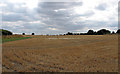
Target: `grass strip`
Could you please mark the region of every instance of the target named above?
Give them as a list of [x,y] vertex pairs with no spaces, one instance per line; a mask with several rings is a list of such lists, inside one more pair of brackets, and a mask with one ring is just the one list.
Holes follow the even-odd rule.
[[32,37],[21,37],[17,38],[2,38],[2,42],[1,40],[0,38],[0,43],[5,43],[6,42],[19,40],[31,38]]

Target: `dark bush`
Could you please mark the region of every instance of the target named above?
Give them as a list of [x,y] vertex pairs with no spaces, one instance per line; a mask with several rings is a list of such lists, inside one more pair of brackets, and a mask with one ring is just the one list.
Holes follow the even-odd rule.
[[69,32],[65,35],[72,35],[74,34]]
[[22,35],[25,35],[25,33],[22,33]]
[[87,33],[80,33],[80,35],[87,35]]
[[115,34],[114,30],[113,32],[112,30],[112,34]]
[[78,33],[73,33],[73,35],[81,35]]
[[32,35],[35,35],[33,32]]
[[11,35],[14,34],[10,31],[2,29],[0,29],[0,35]]

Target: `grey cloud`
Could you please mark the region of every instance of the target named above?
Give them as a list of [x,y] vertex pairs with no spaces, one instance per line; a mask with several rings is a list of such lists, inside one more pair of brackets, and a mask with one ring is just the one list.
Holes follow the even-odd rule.
[[[4,4],[8,5],[3,7],[2,8],[4,13],[9,12],[22,13],[26,13],[27,11],[27,7],[24,7],[22,6],[26,4],[24,3],[16,3],[4,2]],[[16,6],[17,6],[17,7],[16,8]]]
[[41,29],[39,30],[47,28],[47,26],[39,23],[25,23],[21,25],[26,29],[38,29],[36,30]]
[[[2,21],[16,22],[14,21],[18,22],[16,21],[27,21],[25,22],[33,21],[38,19],[40,19],[35,16],[38,16],[33,14],[37,14],[36,13],[33,8],[33,10],[31,10],[26,7],[23,7],[21,6],[26,4],[24,3],[11,3],[7,2],[4,4],[7,4],[7,6],[2,7],[3,11],[1,12],[3,12],[2,17]],[[19,6],[16,8],[15,5]]]
[[[84,27],[81,25],[76,25],[72,22],[73,18],[77,17],[75,16],[74,16],[69,15],[73,13],[73,7],[76,6],[81,6],[82,4],[82,2],[76,2],[78,3],[70,2],[51,2],[53,3],[49,2],[44,2],[46,3],[40,3],[38,8],[36,9],[40,17],[41,15],[43,18],[47,18],[46,17],[50,19],[48,20],[41,21],[43,22],[47,24],[48,24],[49,27],[56,28],[63,31],[67,31],[70,30],[68,31],[72,30],[70,31],[78,29],[82,29]],[[61,9],[65,9],[66,10],[59,11]],[[55,12],[55,10],[59,10],[57,11],[59,12]],[[92,13],[88,13],[86,14],[90,14]]]
[[103,3],[104,4],[99,4],[96,8],[96,9],[100,10],[104,11],[102,10],[106,10],[107,6],[107,4]]
[[[22,7],[22,5],[26,5],[24,3],[18,4],[17,3],[18,7],[19,8],[15,8],[15,5],[17,4],[6,2],[7,3],[7,7],[4,7],[4,11],[5,13],[3,15],[3,22],[15,22],[21,25],[22,26],[16,26],[12,27],[12,26],[5,25],[2,27],[6,29],[10,29],[14,32],[23,33],[21,32],[29,33],[34,32],[38,34],[54,34],[65,33],[69,31],[73,31],[73,32],[77,30],[82,30],[87,27],[99,27],[104,24],[109,24],[105,22],[91,21],[86,21],[78,20],[78,21],[74,23],[74,19],[76,18],[83,17],[90,17],[95,14],[93,11],[88,11],[83,14],[78,14],[70,15],[74,13],[73,9],[75,8],[72,8],[77,6],[80,7],[84,4],[81,2],[40,2],[36,8],[30,10],[26,7]],[[107,7],[101,4],[97,7],[96,8],[100,10],[105,10],[106,8]],[[29,22],[39,21],[42,23],[31,23]],[[56,30],[52,30],[49,28],[56,28]],[[11,12],[14,14],[5,14],[8,13]],[[19,21],[23,22],[21,23],[17,22]],[[57,13],[56,11],[57,9]]]
[[81,2],[41,2],[37,5],[41,8],[50,9],[56,10],[54,9],[61,9],[73,7],[78,6],[82,6],[83,3]]
[[24,15],[16,14],[10,14],[8,15],[3,15],[2,18],[3,21],[7,21],[11,22],[20,21],[27,20],[22,16]]
[[[39,15],[48,17],[53,18],[58,17],[69,16],[69,14],[73,12],[73,9],[70,9],[76,6],[81,6],[82,4],[82,2],[43,2],[41,3],[40,1],[38,8],[36,9],[39,14]],[[56,12],[53,10],[59,10],[60,9],[67,9],[63,11],[61,11]]]

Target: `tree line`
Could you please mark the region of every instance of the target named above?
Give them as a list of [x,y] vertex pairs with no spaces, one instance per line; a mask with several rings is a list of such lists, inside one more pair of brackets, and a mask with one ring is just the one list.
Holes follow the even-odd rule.
[[[118,29],[116,33],[114,31],[112,32],[108,30],[104,29],[100,29],[102,30],[98,30],[97,32],[92,30],[88,30],[88,32],[86,33],[73,33],[69,32],[63,35],[99,35],[112,34],[120,34],[120,29]],[[0,29],[0,35],[12,35],[14,34],[10,31],[2,29]],[[25,33],[22,33],[22,35],[25,35]],[[35,33],[30,34],[33,35],[35,35]]]
[[[12,32],[8,30],[0,29],[0,35],[13,35],[13,33]],[[25,33],[22,33],[22,35],[25,35]],[[31,35],[35,35],[33,32]]]
[[120,29],[118,29],[116,33],[114,31],[111,33],[111,31],[104,29],[100,29],[102,30],[98,30],[97,32],[92,30],[88,30],[88,32],[86,33],[73,33],[69,32],[63,35],[101,35],[110,34],[120,34]]

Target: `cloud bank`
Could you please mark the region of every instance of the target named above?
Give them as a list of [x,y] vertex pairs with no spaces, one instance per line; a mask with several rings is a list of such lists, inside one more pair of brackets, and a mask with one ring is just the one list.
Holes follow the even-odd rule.
[[21,0],[22,1],[14,0],[5,0],[0,3],[0,7],[2,10],[0,11],[0,15],[2,15],[2,28],[5,29],[9,30],[15,33],[25,33],[30,34],[33,32],[36,34],[62,34],[68,32],[87,32],[89,29],[98,30],[103,28],[108,29],[114,31],[118,29],[118,1],[120,0],[103,0],[105,1],[97,0],[91,0],[93,1],[87,0],[81,0],[78,2],[40,2],[37,0],[25,0],[27,1]]

